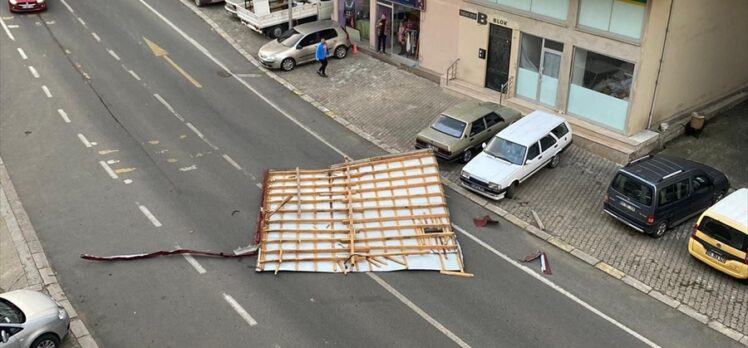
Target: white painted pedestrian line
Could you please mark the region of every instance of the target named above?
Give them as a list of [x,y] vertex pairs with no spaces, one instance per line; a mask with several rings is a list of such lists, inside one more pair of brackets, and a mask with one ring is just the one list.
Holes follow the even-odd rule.
[[256,320],[232,297],[224,292],[222,294],[224,298],[235,311],[251,326],[254,326],[258,324]]
[[395,289],[377,275],[371,272],[367,272],[366,274],[386,290],[416,313],[459,346],[465,348],[471,347],[459,337],[453,333],[410,300]]
[[38,72],[33,66],[29,66],[28,68],[31,73],[34,77],[38,79],[40,76]]
[[[204,274],[207,272],[201,265],[192,255],[186,254],[182,254],[186,261],[192,265],[195,270],[200,274]],[[175,249],[181,249],[181,248],[178,244],[174,246],[177,248]]]
[[112,179],[118,179],[119,177],[111,168],[107,163],[103,161],[99,161],[100,164]]
[[79,21],[81,25],[87,28],[87,26],[85,22],[82,18],[78,17],[76,17],[78,21]]
[[158,219],[153,215],[147,207],[136,202],[140,210],[150,221],[155,227],[161,227],[162,225]]
[[17,25],[8,25],[8,28],[11,29],[16,29],[20,27]]
[[596,308],[544,277],[534,271],[528,267],[518,262],[495,249],[487,243],[476,237],[462,228],[453,224],[454,229],[471,239],[503,260],[534,278],[570,299],[581,306],[631,335],[650,347],[658,348],[661,347],[637,332],[605,314]]
[[53,97],[49,89],[46,85],[42,85],[41,87],[43,91],[48,98],[52,98]]
[[17,50],[19,54],[22,58],[23,60],[27,60],[28,58],[28,56],[27,56],[22,48],[17,48]]
[[242,171],[242,167],[230,157],[226,154],[223,154],[222,157],[234,167],[238,170]]
[[57,109],[58,113],[62,119],[63,119],[65,123],[71,123],[71,121],[66,113],[63,109]]
[[9,38],[13,41],[15,41],[15,38],[12,33],[11,33],[4,20],[0,17],[0,24],[3,28]]
[[93,37],[97,42],[101,42],[101,38],[96,34],[98,33],[92,32],[91,34]]
[[65,0],[60,0],[63,5],[67,8],[69,12],[74,13],[74,11],[71,6],[69,6]]
[[184,122],[184,118],[179,115],[175,110],[163,97],[156,93],[154,93],[153,96],[177,118],[181,121]]
[[80,140],[84,145],[87,148],[89,148],[93,146],[91,142],[89,142],[85,136],[83,134],[79,133],[77,135]]
[[118,61],[120,61],[120,57],[113,51],[114,50],[108,49],[109,54],[113,57]]

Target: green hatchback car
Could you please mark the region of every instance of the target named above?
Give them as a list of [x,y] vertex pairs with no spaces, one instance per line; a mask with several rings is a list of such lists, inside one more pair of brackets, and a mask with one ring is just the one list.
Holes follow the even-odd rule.
[[521,113],[508,107],[503,107],[491,102],[484,102],[468,101],[452,106],[441,113],[429,127],[418,133],[415,146],[416,149],[432,148],[438,158],[448,161],[459,159],[465,163],[471,160],[473,156],[481,151],[483,143],[489,140],[500,131],[521,117]]

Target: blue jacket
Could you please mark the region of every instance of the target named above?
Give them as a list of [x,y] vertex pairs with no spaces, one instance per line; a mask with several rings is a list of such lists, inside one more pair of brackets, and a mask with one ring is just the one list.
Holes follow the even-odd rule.
[[319,61],[327,59],[327,45],[320,42],[317,46],[315,56],[317,61]]

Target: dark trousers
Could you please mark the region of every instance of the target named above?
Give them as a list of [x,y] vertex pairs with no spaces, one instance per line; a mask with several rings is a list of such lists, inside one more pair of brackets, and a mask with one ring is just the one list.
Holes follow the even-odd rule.
[[377,49],[379,51],[385,52],[386,38],[388,37],[385,35],[378,35],[377,40],[378,38],[378,42]]
[[328,65],[327,59],[323,59],[319,61],[321,65],[318,71],[319,71],[321,74],[326,75],[326,71],[327,63]]

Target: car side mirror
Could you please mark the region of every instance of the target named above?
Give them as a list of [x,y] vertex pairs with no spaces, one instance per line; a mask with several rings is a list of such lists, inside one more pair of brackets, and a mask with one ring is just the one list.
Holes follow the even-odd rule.
[[485,149],[487,145],[484,141],[481,145],[483,149]]
[[2,330],[0,334],[2,342],[3,343],[7,343],[9,340],[9,335],[7,331],[6,330]]

